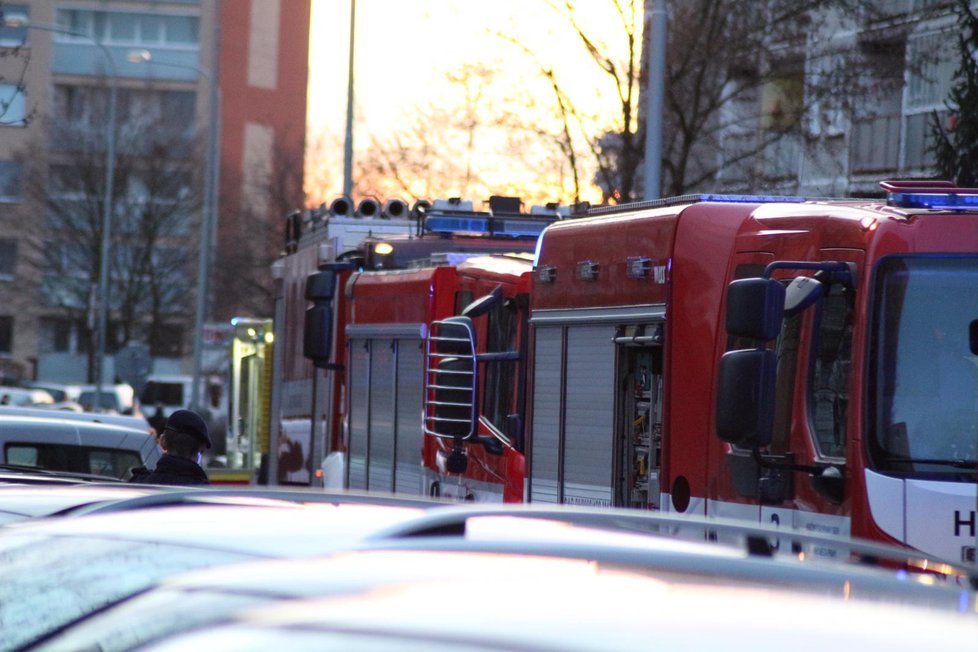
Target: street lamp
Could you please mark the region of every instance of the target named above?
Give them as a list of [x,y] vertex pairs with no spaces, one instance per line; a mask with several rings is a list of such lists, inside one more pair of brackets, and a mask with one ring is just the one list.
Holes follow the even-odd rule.
[[660,198],[663,114],[667,27],[668,22],[666,0],[653,0],[651,8],[647,13],[647,22],[650,26],[650,52],[648,64],[648,89],[644,183],[644,198],[648,200]]
[[63,28],[57,25],[32,22],[23,14],[4,14],[4,26],[15,28],[25,27],[31,29],[67,35],[86,39],[96,46],[106,62],[110,89],[109,112],[106,127],[106,156],[105,160],[106,174],[104,190],[98,295],[98,321],[94,409],[102,408],[101,402],[109,302],[108,290],[109,286],[109,256],[110,252],[115,166],[115,146],[117,83],[118,72],[108,48],[98,39],[85,33]]
[[151,51],[143,50],[133,50],[126,56],[130,63],[146,63],[193,70],[208,80],[210,87],[210,113],[208,129],[208,143],[206,161],[204,207],[201,225],[201,238],[198,268],[191,403],[191,409],[198,410],[200,397],[200,378],[202,373],[203,333],[207,312],[207,303],[209,260],[213,227],[216,213],[217,197],[218,144],[219,132],[219,109],[220,97],[217,81],[211,73],[203,68],[190,64],[153,60]]

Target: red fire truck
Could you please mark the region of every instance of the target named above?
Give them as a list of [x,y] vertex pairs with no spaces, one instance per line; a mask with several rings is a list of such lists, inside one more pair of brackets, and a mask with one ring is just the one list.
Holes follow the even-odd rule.
[[471,464],[460,474],[450,445],[422,434],[420,417],[423,406],[424,343],[430,323],[464,312],[476,321],[485,353],[526,346],[527,302],[531,279],[532,255],[540,231],[567,212],[553,205],[523,212],[518,198],[493,197],[486,212],[474,210],[471,203],[451,200],[416,206],[417,231],[410,235],[366,238],[357,250],[336,255],[323,230],[293,223],[290,251],[279,263],[278,274],[282,281],[276,321],[276,362],[281,365],[279,378],[273,383],[272,410],[277,416],[278,444],[272,477],[282,482],[488,500],[523,500],[520,408],[527,392],[515,379],[525,379],[525,364],[514,359],[485,365],[492,384],[487,391],[488,410],[478,429],[479,450],[470,449]]
[[[526,501],[628,506],[742,519],[901,543],[949,559],[975,561],[978,461],[978,192],[939,182],[888,182],[885,199],[814,201],[800,199],[700,195],[592,210],[587,218],[556,222],[540,236],[530,298],[525,493]],[[478,404],[483,332],[477,322],[462,315],[433,323],[428,340],[425,422],[428,434],[451,443],[457,457],[481,453]]]

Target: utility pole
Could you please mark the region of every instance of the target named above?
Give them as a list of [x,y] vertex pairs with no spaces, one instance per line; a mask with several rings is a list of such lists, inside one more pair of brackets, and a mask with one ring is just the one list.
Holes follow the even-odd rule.
[[666,0],[646,0],[646,14],[650,32],[649,37],[649,52],[647,90],[648,95],[646,129],[644,185],[644,200],[656,199],[660,197],[664,92],[667,26],[667,17]]
[[343,196],[352,198],[352,170],[353,148],[353,123],[354,101],[354,61],[356,0],[350,0],[350,18],[349,41],[348,70],[347,105],[344,159],[344,173]]

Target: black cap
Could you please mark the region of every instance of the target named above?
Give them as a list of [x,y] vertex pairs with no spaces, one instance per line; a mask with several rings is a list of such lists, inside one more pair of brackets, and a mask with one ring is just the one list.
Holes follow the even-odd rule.
[[193,411],[184,409],[180,409],[173,412],[168,418],[166,424],[166,429],[191,435],[201,441],[207,448],[211,447],[207,426],[203,419]]

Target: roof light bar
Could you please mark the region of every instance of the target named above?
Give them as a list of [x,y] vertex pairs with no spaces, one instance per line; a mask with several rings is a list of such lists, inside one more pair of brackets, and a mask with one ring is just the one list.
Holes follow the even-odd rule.
[[805,197],[791,196],[759,195],[694,194],[688,194],[679,196],[609,206],[589,207],[583,212],[588,216],[601,216],[638,210],[668,207],[705,202],[758,204],[773,203],[802,203],[807,201]]
[[432,233],[447,234],[455,234],[459,233],[489,235],[518,238],[537,237],[543,230],[547,226],[555,220],[557,216],[534,216],[534,218],[505,218],[486,216],[439,215],[435,214],[426,216],[425,223],[425,230]]
[[973,210],[978,209],[978,189],[966,189],[970,191],[963,193],[959,191],[948,193],[912,192],[891,192],[888,196],[887,205],[896,207],[941,210]]
[[932,180],[903,180],[901,181],[884,181],[879,184],[888,193],[887,205],[895,207],[940,210],[969,210],[978,209],[978,188],[961,188],[948,181]]
[[706,202],[733,203],[801,203],[806,201],[805,197],[791,196],[763,195],[735,195],[713,194],[700,194],[697,201]]

